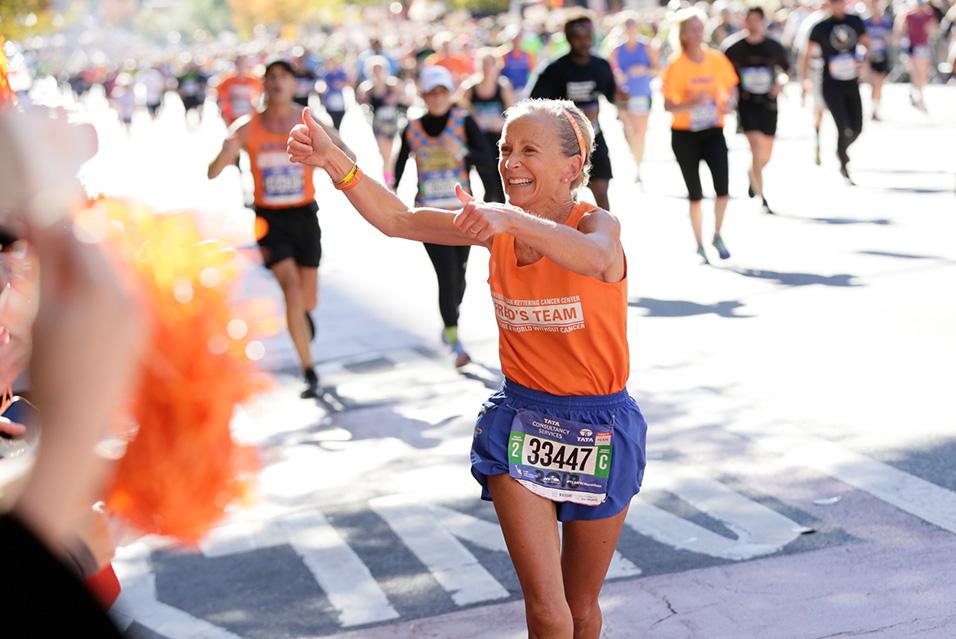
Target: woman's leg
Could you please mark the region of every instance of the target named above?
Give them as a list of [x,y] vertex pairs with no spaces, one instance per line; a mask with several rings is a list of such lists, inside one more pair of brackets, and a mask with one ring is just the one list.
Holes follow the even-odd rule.
[[574,626],[573,639],[598,639],[601,633],[602,615],[598,600],[627,512],[627,507],[620,514],[608,518],[586,521],[571,521],[563,524],[563,543],[561,562],[565,595],[569,606]]
[[562,577],[562,561],[555,508],[551,501],[530,492],[507,474],[488,476],[488,485],[504,536],[524,597],[529,639],[571,639],[573,631],[572,614],[564,595],[564,583]]
[[720,234],[729,198],[729,171],[728,150],[722,129],[712,129],[706,133],[703,144],[703,158],[711,172],[716,196],[715,201],[715,236],[719,236]]
[[[393,175],[394,168],[392,164],[392,152],[394,140],[394,136],[390,137],[382,136],[376,136],[376,139],[379,151],[383,161],[383,174],[387,177]],[[392,184],[386,184],[387,187],[391,188]]]
[[[459,307],[464,287],[464,265],[459,255],[458,247],[423,243],[434,268],[438,282],[439,296],[439,308],[445,328],[458,326]],[[465,254],[465,263],[468,258]]]
[[634,155],[635,161],[639,169],[643,159],[645,148],[645,141],[649,118],[649,114],[638,114],[634,116],[634,137],[631,143],[632,154]]
[[700,139],[700,132],[672,130],[672,147],[688,191],[690,218],[695,239],[699,250],[703,248],[702,231],[701,201],[703,197],[699,171],[699,165],[701,158]]

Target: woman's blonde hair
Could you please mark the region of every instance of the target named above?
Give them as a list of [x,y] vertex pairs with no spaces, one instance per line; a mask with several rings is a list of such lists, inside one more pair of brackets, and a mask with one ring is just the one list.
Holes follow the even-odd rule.
[[684,50],[684,40],[683,38],[687,25],[691,20],[696,19],[700,21],[702,25],[706,26],[707,22],[706,16],[701,10],[694,7],[689,7],[676,12],[673,18],[673,22],[677,25],[677,29],[671,33],[676,33],[677,42],[675,44],[680,50]]
[[[505,111],[505,124],[524,115],[536,113],[544,113],[553,117],[557,126],[560,148],[565,157],[585,156],[581,172],[571,183],[571,190],[575,191],[588,183],[592,164],[591,159],[595,143],[594,131],[590,121],[574,103],[568,100],[538,99],[521,100]],[[568,118],[573,119],[581,136],[581,141],[579,142],[577,133]]]

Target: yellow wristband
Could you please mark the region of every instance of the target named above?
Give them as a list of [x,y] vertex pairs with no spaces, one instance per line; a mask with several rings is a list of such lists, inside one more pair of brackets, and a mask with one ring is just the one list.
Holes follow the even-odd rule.
[[346,185],[353,180],[358,170],[357,162],[355,163],[348,173],[339,181],[333,181],[333,185],[338,189]]

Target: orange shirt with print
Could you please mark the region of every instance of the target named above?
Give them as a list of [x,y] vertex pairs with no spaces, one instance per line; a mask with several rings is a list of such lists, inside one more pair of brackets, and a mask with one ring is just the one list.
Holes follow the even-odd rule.
[[289,162],[287,148],[288,132],[276,133],[267,129],[260,114],[254,113],[248,124],[248,134],[246,146],[254,181],[254,204],[259,207],[274,209],[295,207],[305,205],[315,200],[312,166]]
[[695,62],[682,52],[673,56],[663,74],[662,83],[662,93],[665,99],[679,105],[694,101],[702,93],[708,101],[693,109],[672,113],[672,129],[683,130],[697,130],[701,128],[722,127],[725,120],[720,110],[726,103],[733,88],[740,82],[737,74],[728,58],[720,51],[704,47],[703,51],[704,57],[700,63]]
[[217,99],[223,118],[228,126],[240,117],[254,111],[261,91],[261,84],[259,80],[250,76],[239,76],[233,75],[222,81],[217,88]]
[[[612,283],[576,273],[543,256],[533,263],[519,266],[515,250],[515,236],[500,234],[494,237],[489,264],[489,280],[499,332],[500,360],[505,377],[526,387],[560,396],[588,396],[613,394],[624,389],[628,379],[630,362],[626,330],[627,318],[627,279]],[[564,224],[576,229],[585,214],[595,209],[594,204],[578,203]]]

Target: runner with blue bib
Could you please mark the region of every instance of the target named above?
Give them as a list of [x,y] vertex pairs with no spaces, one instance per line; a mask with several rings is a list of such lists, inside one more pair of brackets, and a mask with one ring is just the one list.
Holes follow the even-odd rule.
[[319,84],[319,93],[322,104],[332,120],[335,129],[339,130],[346,111],[346,106],[344,90],[349,83],[348,75],[338,58],[330,57],[325,64],[325,69]]
[[[265,105],[263,110],[242,116],[233,123],[219,153],[208,166],[207,177],[212,180],[237,159],[241,148],[248,152],[254,184],[255,233],[265,267],[269,269],[282,289],[286,308],[287,327],[302,369],[306,388],[300,395],[304,398],[316,398],[319,392],[319,380],[314,369],[310,343],[316,334],[312,312],[318,304],[318,269],[322,255],[321,236],[312,170],[289,161],[285,148],[287,132],[299,119],[299,111],[293,100],[297,86],[294,66],[287,60],[277,57],[266,64],[264,77]],[[328,126],[328,135],[344,147],[335,130]],[[325,125],[315,124],[325,130]]]
[[746,136],[752,152],[752,162],[748,174],[749,186],[748,195],[752,198],[759,195],[764,213],[773,213],[765,197],[763,172],[771,157],[777,128],[778,110],[777,98],[785,84],[785,75],[789,70],[789,59],[783,44],[766,34],[766,18],[762,7],[752,7],[746,12],[745,29],[729,37],[724,44],[724,53],[734,66],[740,80],[738,108],[738,125]]
[[894,37],[894,24],[892,16],[887,14],[881,0],[870,0],[867,4],[868,14],[864,20],[865,29],[870,41],[868,63],[869,71],[868,78],[872,87],[872,118],[875,122],[880,120],[879,114],[882,92],[882,88],[889,70],[890,60],[890,46]]
[[626,390],[630,367],[627,333],[627,264],[620,236],[620,222],[606,211],[577,199],[578,190],[587,184],[595,136],[588,117],[569,100],[525,100],[507,111],[498,166],[509,204],[479,203],[459,188],[457,210],[406,207],[388,188],[362,177],[354,162],[339,151],[305,112],[304,123],[292,129],[287,147],[292,160],[322,168],[368,222],[389,236],[456,247],[480,246],[490,250],[489,281],[499,332],[499,353],[504,386],[484,403],[477,420],[471,450],[471,471],[482,487],[482,498],[492,500],[524,597],[529,637],[544,639],[598,638],[601,634],[602,614],[598,598],[632,499],[640,489],[646,463],[645,445],[647,426],[639,406]]
[[[500,62],[494,49],[482,49],[477,56],[480,71],[463,83],[461,90],[465,103],[470,107],[471,114],[484,134],[493,153],[497,154],[498,146],[504,121],[504,111],[514,103],[514,93],[510,81],[500,74]],[[484,201],[495,202],[504,202],[504,194],[500,179],[494,166],[479,167],[479,172],[485,191]]]
[[640,168],[644,153],[646,132],[652,104],[652,96],[651,81],[659,71],[659,53],[649,40],[641,35],[641,25],[635,17],[630,16],[624,21],[626,41],[613,50],[609,60],[618,77],[618,83],[629,96],[620,111],[626,137],[636,164],[636,183],[641,181]]
[[[452,106],[452,94],[457,87],[449,70],[439,66],[429,66],[422,69],[419,80],[421,96],[428,110],[422,117],[409,122],[402,134],[402,144],[396,161],[394,187],[397,191],[409,155],[414,157],[418,174],[418,189],[415,201],[416,206],[447,209],[459,206],[455,188],[458,183],[469,189],[468,164],[489,168],[494,165],[494,155],[478,125],[465,109]],[[460,368],[471,361],[458,335],[458,324],[466,283],[466,270],[470,246],[448,246],[427,242],[424,245],[438,278],[439,308],[444,325],[442,341],[448,345],[455,357],[455,366]]]

